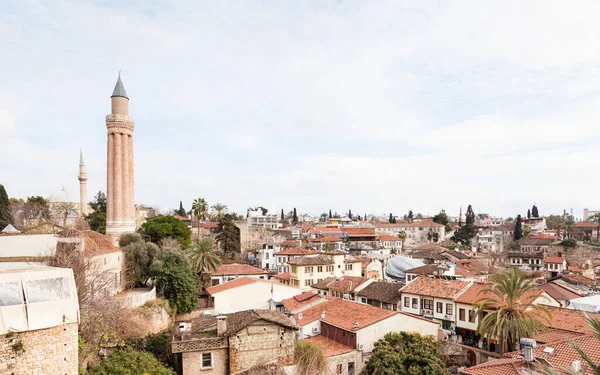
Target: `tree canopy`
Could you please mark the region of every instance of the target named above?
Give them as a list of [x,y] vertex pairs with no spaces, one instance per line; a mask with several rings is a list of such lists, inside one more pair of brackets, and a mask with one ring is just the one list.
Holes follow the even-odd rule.
[[0,184],[0,231],[4,229],[7,226],[12,223],[12,215],[8,197],[7,193],[3,185]]
[[539,218],[539,214],[538,209],[536,205],[533,205],[532,209],[531,210],[531,216],[534,218]]
[[172,216],[158,215],[146,220],[141,227],[144,233],[151,238],[152,242],[157,243],[161,240],[168,237],[172,237],[178,240],[185,249],[191,245],[191,231],[185,223],[178,219]]
[[85,218],[86,221],[91,230],[104,234],[106,233],[106,220],[107,216],[106,211],[107,211],[106,196],[101,190],[96,195],[94,201],[89,202],[90,207],[91,211]]
[[180,205],[178,210],[176,211],[177,215],[185,217],[187,216],[186,210],[183,207],[182,201],[180,201]]
[[90,370],[91,375],[142,375],[146,374],[159,375],[177,375],[173,370],[164,366],[149,352],[136,350],[130,347],[116,350]]
[[515,226],[514,236],[514,240],[516,241],[520,240],[523,236],[523,232],[522,221],[521,215],[518,215],[516,219]]
[[445,230],[446,232],[450,232],[452,228],[450,227],[449,223],[450,221],[444,209],[442,209],[439,213],[433,216],[432,220],[436,223],[441,224],[445,226]]
[[130,242],[128,240],[120,242],[128,244],[122,248],[125,255],[126,277],[127,282],[134,286],[145,287],[149,279],[154,278],[159,272],[162,267],[162,253],[159,247],[155,244],[142,241],[138,241]]
[[393,332],[385,335],[384,339],[380,340],[375,343],[375,347],[369,360],[363,369],[360,375],[447,375],[446,366],[438,356],[437,351],[441,343],[437,341],[432,337],[425,337],[415,333],[397,332]]
[[202,238],[190,248],[185,251],[185,254],[192,271],[201,276],[205,272],[214,272],[221,264],[221,259],[215,252],[216,246],[213,240],[208,237]]
[[527,211],[527,217],[528,219],[531,218],[531,211],[529,208]]
[[192,311],[198,307],[197,290],[197,284],[196,277],[183,258],[172,253],[168,253],[164,255],[161,269],[158,272],[155,279],[157,290],[164,298],[168,299],[171,306],[177,306],[177,313],[187,313]]
[[216,239],[222,251],[226,253],[230,253],[235,252],[237,253],[241,251],[241,246],[240,242],[239,229],[235,225],[233,217],[231,214],[226,214],[219,221],[218,232],[216,236]]
[[470,204],[465,215],[465,225],[462,226],[457,230],[452,238],[453,241],[464,245],[467,245],[471,243],[471,239],[477,234],[477,230],[474,224],[475,218],[475,214],[473,210]]
[[295,225],[298,223],[298,218],[296,208],[294,207],[293,211],[292,220],[292,224]]

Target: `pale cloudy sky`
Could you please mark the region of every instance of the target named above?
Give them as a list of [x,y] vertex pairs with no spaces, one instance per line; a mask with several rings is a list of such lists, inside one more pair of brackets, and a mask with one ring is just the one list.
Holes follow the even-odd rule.
[[110,112],[110,97],[119,69],[130,98],[130,113],[135,119],[136,202],[174,209],[181,199],[188,210],[193,197],[203,196],[211,203],[222,202],[241,214],[250,206],[262,205],[274,212],[296,206],[300,212],[318,214],[327,210],[403,214],[409,209],[434,215],[442,207],[452,214],[471,203],[476,211],[511,217],[537,203],[542,215],[573,208],[578,217],[584,207],[599,208],[600,162],[600,2],[591,0],[491,1],[330,1],[62,1],[7,0],[0,2],[0,181],[12,196],[49,195],[64,186],[78,199],[78,148],[83,147],[89,175],[89,196],[106,185],[106,130],[103,117]]

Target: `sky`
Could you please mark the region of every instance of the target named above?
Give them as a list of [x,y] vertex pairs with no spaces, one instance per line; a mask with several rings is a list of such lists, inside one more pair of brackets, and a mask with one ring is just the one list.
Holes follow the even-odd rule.
[[130,100],[130,114],[135,120],[135,201],[165,210],[178,207],[180,199],[188,210],[194,198],[203,197],[211,204],[224,203],[234,212],[244,213],[248,207],[263,206],[274,212],[296,208],[299,213],[319,214],[326,211],[402,215],[409,210],[433,215],[443,208],[452,216],[471,203],[476,212],[512,218],[536,204],[543,216],[572,209],[580,217],[584,208],[600,208],[598,199],[600,148],[600,2],[587,0],[357,1],[163,1],[151,0],[119,1],[9,0],[0,2],[0,180],[11,197],[49,196],[65,187],[74,201],[79,199],[77,174],[80,147],[87,164],[89,200],[99,190],[106,191],[106,130],[104,118],[110,111],[110,98],[119,70]]

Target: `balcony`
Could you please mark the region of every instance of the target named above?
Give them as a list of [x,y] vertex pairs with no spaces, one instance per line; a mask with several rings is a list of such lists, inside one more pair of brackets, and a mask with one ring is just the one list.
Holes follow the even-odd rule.
[[421,315],[427,317],[433,317],[433,310],[427,309],[421,309]]

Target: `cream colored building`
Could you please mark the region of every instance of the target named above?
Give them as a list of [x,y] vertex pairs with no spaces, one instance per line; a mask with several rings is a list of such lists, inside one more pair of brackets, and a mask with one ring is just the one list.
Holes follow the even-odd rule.
[[361,260],[347,255],[344,251],[337,250],[328,253],[324,253],[313,255],[309,255],[287,261],[290,267],[290,285],[297,287],[305,291],[311,290],[311,285],[315,284],[329,277],[355,276],[360,277],[362,272],[361,267]]
[[403,232],[407,235],[404,240],[403,247],[411,248],[435,241],[429,239],[428,233],[436,235],[438,239],[437,242],[442,242],[445,238],[445,226],[428,220],[421,220],[423,221],[411,222],[405,222],[393,224],[389,223],[376,223],[376,230],[379,232],[394,236],[396,236]]

